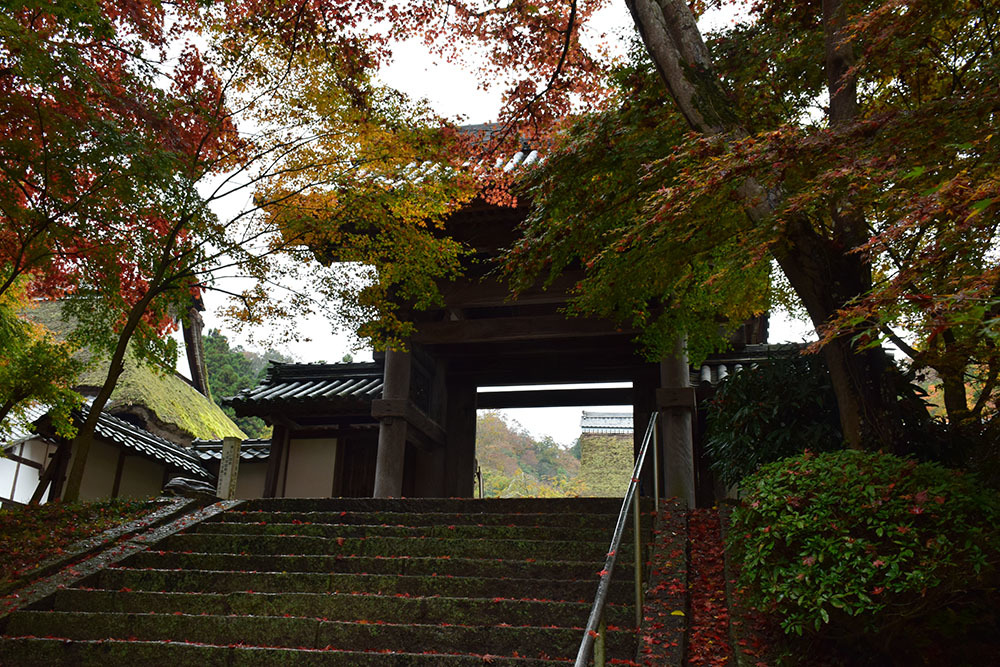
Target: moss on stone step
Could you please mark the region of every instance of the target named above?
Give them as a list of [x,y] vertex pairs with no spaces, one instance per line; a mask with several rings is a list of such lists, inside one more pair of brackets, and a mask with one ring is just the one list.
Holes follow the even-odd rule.
[[[434,498],[379,499],[371,498],[275,498],[250,500],[242,509],[247,511],[314,512],[382,512],[427,513],[483,514],[494,513],[517,514],[553,513],[602,514],[616,516],[621,508],[621,500],[605,498],[490,498],[484,499]],[[651,511],[651,501],[643,500],[643,512]]]
[[[79,641],[115,639],[147,642],[169,640],[173,642],[227,646],[242,644],[267,647],[308,648],[320,649],[326,647],[363,652],[389,650],[417,653],[427,651],[446,654],[469,652],[512,655],[516,652],[528,657],[568,658],[575,654],[583,630],[576,628],[521,626],[466,626],[450,624],[394,624],[362,620],[351,622],[265,616],[207,616],[203,615],[42,612],[19,612],[12,617],[6,633],[15,636],[50,636]],[[634,634],[622,631],[610,631],[608,639],[609,653],[623,656],[634,644]]]
[[71,665],[75,667],[133,667],[137,665],[197,665],[201,667],[312,667],[479,667],[486,664],[502,667],[545,665],[548,661],[504,656],[417,654],[398,653],[391,654],[328,650],[298,650],[277,648],[205,646],[179,643],[151,642],[67,642],[56,639],[29,638],[8,640],[4,643],[4,658],[17,667],[50,667],[54,665]]
[[[308,555],[266,555],[165,551],[144,551],[133,555],[121,564],[125,567],[161,569],[204,570],[223,570],[296,573],[303,572],[326,572],[392,574],[472,576],[553,579],[559,578],[580,579],[592,576],[598,564],[594,562],[560,561],[527,559],[507,560],[425,556],[421,557],[398,556],[394,557]],[[631,580],[632,564],[631,560],[617,564],[615,578]]]
[[[602,543],[516,539],[498,540],[469,540],[438,538],[357,537],[337,538],[228,534],[183,533],[172,535],[158,544],[156,548],[177,551],[219,552],[257,554],[313,554],[384,556],[442,556],[509,559],[520,560],[531,558],[538,560],[572,560],[602,563],[608,547]],[[628,557],[631,551],[631,544],[622,544],[621,557]]]
[[[284,512],[247,509],[245,505],[238,510],[219,515],[206,523],[224,522],[229,523],[290,523],[296,521],[303,523],[358,525],[431,526],[464,525],[503,526],[542,526],[612,530],[617,516],[618,508],[612,513],[565,512],[557,513],[530,512],[510,514],[492,512],[448,513],[432,512],[414,513],[382,511],[378,512],[338,511],[329,512],[317,511],[294,511]],[[644,526],[647,530],[652,524],[652,515],[647,513],[642,518]]]
[[[548,664],[571,658],[581,637],[620,502],[612,499],[562,499],[269,499],[245,502],[161,540],[150,548],[80,581],[9,617],[0,646],[0,664],[91,665],[110,667],[141,664],[216,665],[411,665],[416,666]],[[623,543],[606,621],[622,629],[633,624],[630,542]],[[612,657],[626,659],[635,656],[635,632],[613,631],[609,640]],[[28,638],[28,634],[67,638],[52,640]],[[649,516],[643,516],[644,528],[652,538]]]
[[[566,626],[584,626],[591,604],[498,598],[492,599],[336,594],[294,593],[163,593],[159,592],[64,589],[55,594],[52,607],[58,611],[170,614],[174,613],[219,615],[288,616],[354,621],[359,619],[400,623],[509,625]],[[614,605],[607,607],[607,622],[612,625],[627,626],[635,622],[631,605]]]
[[[584,580],[498,578],[414,575],[233,572],[229,571],[144,570],[116,568],[101,572],[93,587],[114,590],[127,589],[131,590],[226,593],[252,590],[260,592],[310,592],[314,593],[359,592],[392,595],[405,594],[424,597],[432,596],[486,598],[500,597],[524,597],[571,601],[591,601],[596,593],[597,581],[596,571]],[[614,602],[627,602],[633,593],[631,581],[619,580],[612,583],[609,599]]]
[[368,525],[325,523],[241,523],[216,522],[198,525],[197,534],[287,535],[292,536],[337,537],[420,537],[431,538],[507,540],[514,539],[595,542],[606,546],[610,541],[613,525],[606,526],[602,529],[588,528],[572,528],[548,526],[484,526],[455,524],[447,525],[423,526]]
[[315,647],[320,621],[314,618],[172,614],[126,614],[102,612],[27,612],[13,613],[6,630],[9,635],[54,636],[77,640],[126,639],[132,638],[144,641],[170,641],[227,646],[231,644],[244,643],[261,646]]

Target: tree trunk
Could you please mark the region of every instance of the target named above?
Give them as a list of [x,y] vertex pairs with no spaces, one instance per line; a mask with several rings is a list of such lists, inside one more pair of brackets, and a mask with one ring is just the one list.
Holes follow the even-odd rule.
[[[728,141],[747,135],[721,85],[695,20],[685,0],[626,0],[647,49],[678,108],[693,130]],[[805,220],[789,223],[773,254],[809,313],[817,331],[828,324],[838,310],[871,289],[871,265],[862,257],[849,251],[864,241],[867,227],[863,214],[851,207],[849,201],[837,201],[831,208],[831,237],[820,236]],[[900,409],[891,365],[881,347],[857,351],[848,337],[842,335],[823,349],[837,398],[844,435],[852,447],[882,447],[896,451],[904,447]],[[854,61],[853,50],[844,28],[845,18],[841,0],[823,0],[825,39],[825,64],[830,102],[830,127],[854,121],[858,113],[855,77],[850,71]],[[784,199],[781,187],[767,190],[751,177],[736,188],[748,217],[755,223],[766,223]]]
[[131,336],[120,338],[104,383],[88,410],[87,418],[79,428],[76,437],[72,440],[71,451],[74,455],[73,462],[62,499],[69,502],[78,500],[87,459],[94,439],[94,434],[99,417],[110,397],[124,368],[124,354]]
[[[823,352],[837,399],[842,432],[851,447],[860,448],[864,443],[902,453],[906,446],[902,431],[902,417],[899,411],[895,374],[887,356],[880,345],[859,351],[847,335],[842,335],[825,344]],[[870,266],[856,254],[846,254],[806,225],[789,225],[786,244],[775,249],[775,256],[784,273],[804,305],[817,331],[821,331],[839,309],[870,288]]]
[[107,376],[103,385],[89,408],[87,417],[73,440],[71,450],[75,455],[63,495],[65,501],[78,501],[86,462],[94,439],[94,434],[99,417],[109,399],[124,369],[124,362],[130,340],[155,295],[151,290],[137,303],[130,309],[128,319],[120,334],[110,362]]
[[147,290],[143,297],[128,310],[128,317],[120,333],[109,366],[108,374],[97,396],[89,408],[88,416],[73,442],[71,451],[75,451],[75,456],[63,496],[64,500],[71,501],[78,499],[86,462],[93,439],[94,433],[100,414],[110,397],[124,368],[124,360],[132,337],[153,300],[182,278],[178,273],[168,278],[168,272],[177,260],[172,255],[180,232],[185,228],[189,219],[185,215],[175,223],[166,236],[163,243],[158,264],[154,273],[148,282]]

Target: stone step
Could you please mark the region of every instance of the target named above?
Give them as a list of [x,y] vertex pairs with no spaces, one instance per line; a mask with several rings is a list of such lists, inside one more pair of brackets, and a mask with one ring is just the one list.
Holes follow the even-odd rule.
[[[131,639],[180,642],[226,646],[237,644],[271,647],[322,649],[328,647],[363,652],[390,650],[401,652],[463,653],[473,650],[478,654],[512,655],[516,652],[525,657],[569,658],[575,655],[582,637],[582,628],[520,626],[440,625],[329,621],[313,618],[261,616],[206,616],[202,615],[83,613],[29,611],[14,613],[7,627],[8,635],[57,637],[74,640]],[[622,656],[635,646],[634,633],[611,629],[608,634],[608,650],[611,655]]]
[[482,667],[487,664],[496,667],[529,667],[537,665],[567,664],[561,661],[479,654],[447,655],[428,653],[370,653],[334,650],[309,650],[232,646],[221,646],[168,642],[118,641],[70,641],[30,637],[4,640],[0,647],[7,663],[21,667],[50,667],[54,665],[69,665],[75,667],[133,667],[137,665],[196,665],[200,667],[276,667],[290,665],[302,667]]
[[[494,513],[513,514],[561,513],[574,514],[604,514],[616,517],[621,509],[622,499],[596,498],[491,498],[481,499],[459,498],[415,498],[393,499],[367,498],[271,498],[250,500],[242,504],[239,509],[243,511],[301,512],[380,512],[425,513],[482,514]],[[644,500],[641,508],[643,512],[649,512],[652,508],[651,500]]]
[[[343,621],[382,621],[401,624],[410,623],[437,625],[442,623],[496,625],[501,624],[543,626],[584,627],[593,602],[564,602],[533,598],[528,599],[500,596],[490,599],[474,598],[421,597],[404,594],[390,595],[336,593],[259,593],[255,592],[209,593],[156,592],[68,588],[57,591],[48,601],[49,608],[59,611],[129,613],[233,615],[246,616],[291,616]],[[606,611],[607,623],[623,627],[634,625],[634,612],[631,604],[610,604]]]
[[[160,569],[205,570],[226,570],[250,572],[311,572],[426,575],[480,576],[493,578],[584,579],[595,575],[595,568],[602,566],[594,562],[537,560],[533,559],[505,560],[455,557],[365,556],[293,555],[269,555],[165,551],[141,551],[121,562],[121,567]],[[615,578],[631,580],[633,564],[631,559],[616,564]]]
[[[155,545],[156,549],[178,551],[217,552],[278,555],[291,554],[371,556],[441,556],[524,560],[528,558],[539,560],[573,560],[603,564],[608,546],[602,543],[547,540],[468,540],[433,537],[348,537],[326,538],[322,537],[184,532],[170,536]],[[631,558],[631,544],[622,544],[620,558]]]
[[[575,656],[596,590],[620,502],[614,499],[360,499],[264,499],[246,502],[177,533],[132,556],[1,620],[0,664],[133,666],[137,664],[260,665],[498,665],[564,664]],[[631,540],[624,541],[606,615],[610,628],[609,657],[626,664],[635,654]],[[651,516],[643,516],[643,530],[651,535]]]
[[[331,593],[342,592],[399,595],[486,598],[514,595],[555,600],[591,602],[596,594],[598,579],[596,572],[584,580],[507,579],[442,575],[390,575],[343,573],[261,572],[156,570],[116,568],[102,571],[80,584],[108,590],[130,590],[225,593],[246,591]],[[613,581],[608,598],[614,602],[628,602],[633,594],[633,583],[628,580]]]
[[[366,512],[354,511],[280,511],[246,510],[242,508],[218,514],[204,523],[261,523],[288,523],[292,522],[325,524],[419,526],[477,525],[484,526],[545,526],[575,528],[584,528],[607,531],[609,538],[617,518],[617,512],[606,514],[584,513],[453,513],[431,512],[416,514],[391,511]],[[647,529],[652,525],[652,515],[647,513],[642,516],[643,526]],[[631,518],[625,528],[631,531],[632,523]]]
[[385,524],[361,524],[272,522],[224,522],[201,523],[190,532],[206,534],[290,535],[324,537],[406,537],[464,539],[523,540],[540,540],[594,542],[606,545],[610,544],[611,528],[604,530],[550,526],[485,526],[454,524],[411,526],[401,526]]

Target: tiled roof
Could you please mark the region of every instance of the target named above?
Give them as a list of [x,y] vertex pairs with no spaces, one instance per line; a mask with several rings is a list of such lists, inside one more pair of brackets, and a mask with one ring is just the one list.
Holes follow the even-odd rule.
[[801,344],[789,343],[769,344],[748,345],[743,350],[716,355],[706,361],[696,369],[692,367],[690,371],[690,382],[692,386],[696,386],[707,383],[716,386],[729,375],[738,371],[747,366],[753,366],[762,362],[766,362],[775,357],[797,354],[806,346]]
[[382,365],[376,362],[329,364],[286,364],[272,361],[265,378],[257,387],[245,390],[238,395],[224,400],[239,412],[249,412],[261,407],[317,404],[342,403],[366,403],[381,397],[383,385]]
[[14,444],[37,435],[31,428],[32,423],[46,414],[49,410],[49,406],[42,404],[35,404],[24,408],[24,419],[15,419],[8,417],[0,431],[0,435],[6,433],[6,437],[3,438],[3,447],[7,447]]
[[[170,466],[202,479],[212,479],[212,475],[206,470],[192,452],[178,445],[153,434],[126,421],[112,416],[105,412],[101,412],[95,431],[96,436],[119,444],[138,453],[162,462]],[[85,419],[89,410],[85,405],[74,412]]]
[[633,433],[633,415],[629,413],[590,412],[583,411],[581,421],[582,434],[602,434],[606,435],[629,434]]
[[[246,461],[260,461],[267,460],[270,452],[271,441],[267,439],[249,439],[241,442],[240,453],[240,459]],[[192,445],[193,453],[203,461],[220,460],[223,442],[219,440],[195,440]]]

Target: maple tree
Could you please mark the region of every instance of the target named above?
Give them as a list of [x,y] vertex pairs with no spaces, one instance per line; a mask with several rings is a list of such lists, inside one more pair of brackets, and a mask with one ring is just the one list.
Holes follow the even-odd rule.
[[[345,180],[382,192],[412,164],[435,150],[423,109],[370,82],[380,46],[362,39],[366,4],[253,2],[159,4],[139,1],[126,3],[99,2],[69,7],[23,3],[2,11],[4,109],[1,269],[0,294],[26,276],[33,296],[62,297],[66,315],[74,321],[73,342],[109,359],[108,374],[74,440],[75,458],[63,496],[76,498],[97,418],[121,374],[127,353],[152,363],[172,365],[175,344],[163,335],[176,326],[176,314],[186,312],[191,295],[210,288],[230,293],[237,302],[229,312],[249,324],[306,311],[331,290],[344,292],[343,273],[304,266],[306,241],[316,233],[307,222],[317,206],[290,208],[287,201],[322,201],[327,219],[348,218],[354,223],[403,219],[402,238],[439,203],[427,186],[440,179],[426,173],[423,189],[399,187],[394,194],[371,202],[358,187],[346,196]],[[300,291],[283,303],[274,298],[267,285],[313,270],[311,292]],[[365,259],[418,257],[417,251],[361,242],[357,251]],[[224,290],[215,279],[226,271],[254,279],[253,287],[236,291]],[[235,198],[249,201],[220,216],[212,205]],[[400,260],[394,286],[413,281]],[[424,264],[436,261],[438,245],[428,244]],[[372,310],[363,298],[353,304],[367,315]],[[355,281],[352,295],[365,285]]]
[[[651,356],[662,355],[674,338],[685,333],[694,361],[726,343],[717,319],[739,322],[781,297],[779,285],[767,284],[772,260],[780,267],[784,284],[816,326],[838,400],[842,431],[850,444],[908,450],[907,429],[924,411],[881,347],[890,338],[913,357],[914,368],[934,368],[941,380],[955,430],[990,417],[997,378],[993,336],[996,318],[995,269],[996,175],[990,84],[996,74],[996,12],[987,2],[918,3],[826,1],[818,14],[806,3],[754,2],[735,24],[703,36],[696,21],[705,8],[741,3],[634,0],[628,4],[644,48],[610,73],[600,46],[589,46],[582,34],[602,2],[423,2],[388,8],[390,39],[420,35],[436,53],[470,67],[482,58],[483,86],[508,86],[499,126],[486,139],[467,140],[434,156],[435,162],[470,176],[479,192],[496,201],[519,191],[487,160],[467,159],[470,154],[508,151],[524,140],[545,148],[546,159],[529,180],[535,211],[507,262],[515,289],[578,264],[587,269],[572,309],[614,317],[639,329]],[[372,264],[372,287],[356,305],[369,316],[363,333],[394,346],[410,331],[402,314],[383,304],[409,301],[419,308],[436,298],[432,278],[453,276],[461,249],[420,230],[417,224],[380,220],[361,229],[335,224],[327,240],[339,257]],[[471,193],[452,180],[430,213],[430,226]],[[313,196],[317,237],[328,232],[330,215],[321,210],[333,189]],[[971,406],[965,401],[967,379],[981,373],[980,390]],[[403,244],[422,250],[414,255],[442,261],[420,261],[386,250]],[[905,344],[902,330],[917,335],[917,344]],[[386,188],[364,191],[381,202]],[[405,274],[407,290],[393,280]]]
[[[842,429],[850,444],[907,451],[906,425],[920,411],[881,346],[887,338],[901,343],[917,367],[932,367],[942,379],[952,425],[975,422],[991,413],[997,376],[994,337],[995,321],[997,191],[995,101],[997,11],[990,3],[823,2],[822,13],[804,3],[753,2],[745,18],[703,37],[696,20],[706,6],[730,3],[635,0],[628,3],[646,52],[619,70],[613,102],[605,111],[581,116],[555,137],[553,150],[533,180],[536,211],[508,264],[521,285],[579,262],[587,269],[575,308],[610,315],[644,329],[654,355],[668,348],[663,343],[687,331],[696,358],[720,343],[711,331],[716,313],[735,321],[766,306],[771,295],[764,277],[772,260],[816,327],[838,400]],[[972,406],[966,402],[965,384],[972,374],[982,374],[981,390]],[[916,344],[906,344],[904,330],[916,335]]]
[[[820,332],[849,441],[903,448],[906,402],[880,344],[904,327],[919,337],[903,349],[940,376],[952,421],[972,428],[990,416],[997,379],[994,336],[997,302],[993,236],[997,209],[993,95],[996,12],[988,3],[825,2],[822,16],[803,3],[755,3],[747,19],[703,37],[695,21],[707,3],[637,0],[629,5],[647,51],[608,77],[606,54],[582,35],[602,2],[379,2],[234,0],[210,4],[139,1],[65,5],[24,2],[0,12],[4,37],[0,66],[3,91],[0,293],[27,275],[34,294],[67,295],[86,342],[112,357],[105,401],[129,344],[147,358],[169,358],[172,351],[162,337],[192,290],[221,289],[211,278],[227,267],[258,282],[238,292],[231,313],[249,325],[312,308],[334,308],[380,347],[399,345],[411,331],[402,302],[420,308],[437,299],[436,280],[459,273],[464,249],[440,232],[442,219],[477,193],[509,202],[506,176],[482,156],[526,140],[551,142],[531,195],[539,210],[510,259],[517,283],[579,263],[587,269],[575,308],[610,315],[644,329],[652,355],[686,331],[695,358],[718,345],[717,315],[737,322],[774,299],[765,277],[774,258]],[[471,66],[484,57],[484,85],[509,85],[501,122],[485,141],[458,133],[426,107],[378,84],[373,73],[391,54],[392,40],[421,36],[441,55]],[[253,191],[251,205],[221,219],[209,205]],[[274,302],[270,285],[295,279],[310,281],[285,304]],[[970,373],[983,375],[971,407],[964,388]]]
[[[233,129],[216,123],[209,132],[191,134],[192,128],[205,128],[205,115],[194,102],[200,94],[214,100],[215,83],[193,50],[186,50],[173,60],[176,67],[166,73],[157,67],[185,25],[181,11],[168,29],[165,9],[157,4],[19,4],[6,7],[0,17],[4,37],[0,83],[3,88],[0,211],[4,223],[0,235],[0,294],[7,295],[27,279],[29,297],[70,297],[69,310],[78,321],[74,344],[87,343],[97,352],[113,350],[108,379],[87,422],[82,424],[75,440],[81,470],[98,414],[121,372],[125,349],[137,330],[142,333],[134,348],[150,356],[171,350],[159,337],[172,323],[167,302],[152,303],[163,290],[164,269],[154,264],[178,250],[177,243],[187,237],[186,222],[176,222],[186,194],[184,162],[198,151],[217,156]],[[5,401],[48,400],[43,390],[29,396],[5,391]],[[75,465],[67,496],[74,499],[79,482]],[[17,347],[5,345],[5,353],[17,353]],[[157,79],[168,73],[165,84]]]

